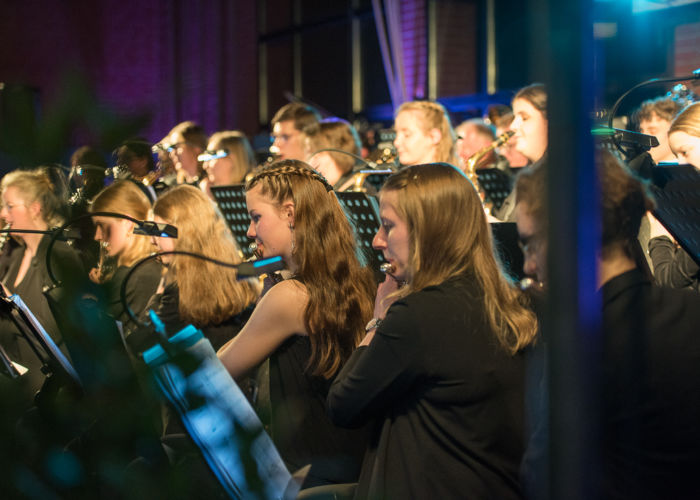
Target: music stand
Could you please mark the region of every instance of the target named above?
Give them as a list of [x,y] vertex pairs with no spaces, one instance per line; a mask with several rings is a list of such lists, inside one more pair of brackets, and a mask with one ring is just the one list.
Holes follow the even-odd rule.
[[58,347],[54,341],[17,293],[8,297],[3,295],[0,299],[0,311],[9,316],[42,364],[42,372],[48,375],[62,375],[79,387],[83,384],[72,364],[67,357]]
[[515,280],[518,281],[525,277],[523,269],[524,257],[519,245],[519,239],[516,224],[511,222],[490,223],[494,242],[494,250],[499,256],[505,272]]
[[250,225],[250,219],[247,209],[244,184],[235,184],[237,185],[219,186],[212,186],[211,191],[218,206],[220,211],[225,219],[245,259],[253,257],[254,253],[249,246],[251,242],[247,235],[247,231]]
[[686,165],[678,166],[661,166],[652,168],[652,191],[655,197],[657,206],[653,213],[673,237],[698,265],[700,265],[700,173],[692,166]]
[[13,379],[18,378],[25,372],[20,372],[15,363],[14,364],[2,346],[0,344],[0,371],[6,375]]
[[372,173],[367,176],[366,182],[374,188],[376,192],[379,192],[381,188],[387,179],[392,173],[385,173],[381,171],[377,173]]
[[143,353],[143,360],[150,369],[158,388],[175,409],[182,422],[222,487],[230,497],[238,499],[259,498],[294,499],[298,493],[310,467],[306,467],[291,476],[261,422],[245,396],[216,355],[208,339],[204,338],[201,331],[190,325],[167,340],[166,350],[159,343]]
[[382,252],[372,248],[372,241],[380,225],[379,209],[376,199],[361,192],[356,192],[347,191],[343,192],[336,192],[337,197],[355,231],[356,242],[364,264],[374,270],[378,269],[381,263],[385,262]]
[[503,170],[496,168],[484,168],[475,170],[479,184],[486,195],[485,202],[491,202],[494,208],[499,209],[512,190],[513,179],[519,168],[511,168],[507,170]]

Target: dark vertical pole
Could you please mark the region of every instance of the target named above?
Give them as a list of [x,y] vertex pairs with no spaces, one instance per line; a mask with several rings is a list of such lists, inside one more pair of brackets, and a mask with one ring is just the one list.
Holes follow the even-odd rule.
[[548,151],[549,253],[548,270],[550,298],[545,328],[550,342],[550,499],[587,500],[598,498],[599,433],[598,382],[600,305],[596,291],[596,256],[599,244],[598,192],[593,157],[593,144],[591,134],[591,116],[594,104],[592,0],[565,2],[558,0],[545,0],[548,21],[547,38],[545,44],[549,68],[546,80],[548,91],[549,142]]

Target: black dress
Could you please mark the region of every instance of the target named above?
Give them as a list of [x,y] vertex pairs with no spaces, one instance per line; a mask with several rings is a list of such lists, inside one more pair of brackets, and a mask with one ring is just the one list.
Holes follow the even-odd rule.
[[362,459],[367,443],[367,433],[365,428],[349,430],[337,427],[331,421],[326,411],[326,398],[332,380],[311,375],[305,367],[312,353],[308,336],[296,335],[287,340],[269,359],[269,393],[264,388],[266,384],[261,383],[260,403],[256,409],[288,469],[292,473],[310,463],[312,467],[303,486],[306,488],[328,484],[353,483],[358,480]]
[[700,297],[694,292],[653,286],[639,270],[632,270],[609,281],[603,286],[604,356],[604,424],[604,499],[647,499],[670,498],[683,500],[700,498],[700,482],[696,479],[700,465],[700,355]]
[[[129,307],[137,317],[142,314],[152,296],[156,293],[161,277],[162,266],[154,259],[139,266],[131,275],[127,284],[126,293],[126,301]],[[133,267],[120,265],[109,280],[102,285],[107,312],[126,327],[131,326],[132,322],[121,301],[121,288],[124,280]]]
[[521,355],[511,356],[499,345],[485,318],[482,293],[472,276],[459,276],[407,296],[392,305],[369,346],[357,349],[334,382],[328,397],[328,407],[334,422],[348,426],[361,424],[376,418],[378,424],[363,463],[356,498],[387,499],[467,498],[474,499],[516,499],[521,497],[518,475],[518,469],[523,449],[524,362]]

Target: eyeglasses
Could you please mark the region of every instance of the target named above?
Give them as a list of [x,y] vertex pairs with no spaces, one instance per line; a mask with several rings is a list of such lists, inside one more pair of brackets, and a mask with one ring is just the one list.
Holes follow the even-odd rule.
[[209,150],[205,151],[197,157],[198,161],[202,161],[201,162],[214,160],[226,157],[229,155],[229,151],[225,149],[220,149],[216,150]]
[[274,134],[270,136],[270,140],[271,144],[273,144],[277,142],[280,143],[284,143],[288,142],[291,138],[297,135],[298,134],[282,134],[274,135]]

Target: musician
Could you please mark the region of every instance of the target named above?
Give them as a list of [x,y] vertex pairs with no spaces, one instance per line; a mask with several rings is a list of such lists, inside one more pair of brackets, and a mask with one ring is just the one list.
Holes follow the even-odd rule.
[[633,115],[632,119],[638,126],[639,131],[644,134],[651,135],[657,138],[659,145],[649,150],[649,153],[656,164],[663,162],[675,162],[676,158],[669,144],[669,129],[674,118],[678,114],[682,108],[682,104],[678,101],[666,96],[648,100],[643,102]]
[[155,201],[158,194],[164,191],[167,187],[159,178],[159,174],[156,170],[151,144],[144,139],[132,139],[126,141],[115,150],[116,162],[115,168],[124,171],[120,179],[133,179],[139,187],[148,197],[151,202]]
[[[700,385],[695,374],[700,358],[700,339],[697,335],[697,326],[700,322],[700,300],[696,294],[653,285],[638,267],[633,252],[642,218],[653,206],[643,183],[632,175],[608,151],[602,151],[597,163],[601,189],[602,243],[599,261],[599,282],[603,308],[602,398],[603,462],[602,498],[619,499],[698,498],[700,488],[695,478],[700,459],[700,432],[696,424],[700,416]],[[524,173],[536,187],[520,192],[522,178],[518,180],[518,229],[529,226],[539,229],[546,227],[547,211],[541,204],[536,211],[524,210],[544,197],[545,179],[543,168],[537,168]],[[547,279],[543,273],[546,256],[540,254],[531,270],[540,279]],[[530,251],[536,254],[546,251],[545,235],[541,233],[539,243],[531,246]],[[525,230],[522,235],[527,245],[538,242]]]
[[151,144],[142,139],[132,139],[124,142],[115,152],[117,165],[126,167],[130,178],[140,182],[151,172],[155,169],[155,165],[152,154],[151,148]]
[[[515,117],[509,128],[514,131],[515,149],[528,159],[529,165],[538,165],[543,161],[548,144],[547,96],[544,84],[534,83],[519,90],[513,98],[512,106]],[[511,192],[499,209],[494,211],[493,215],[498,219],[505,222],[514,222],[515,193]]]
[[[247,281],[237,281],[236,270],[182,255],[167,255],[160,258],[168,269],[160,283],[157,294],[149,305],[149,309],[154,309],[165,324],[166,334],[172,336],[190,323],[202,330],[215,349],[219,349],[239,331],[247,319],[257,298],[256,289]],[[200,190],[192,186],[182,185],[171,188],[158,199],[153,208],[155,222],[173,224],[178,230],[178,238],[153,237],[153,241],[159,251],[187,251],[236,264],[241,262],[240,252],[224,219],[212,201]]]
[[448,114],[442,105],[436,102],[428,101],[410,101],[402,104],[396,111],[394,125],[396,136],[394,142],[401,165],[406,166],[436,162],[458,163],[455,151],[456,135],[452,127]]
[[[310,134],[307,138],[308,163],[326,178],[336,191],[344,191],[353,187],[354,181],[354,169],[358,160],[351,155],[359,156],[361,152],[361,142],[356,130],[350,123],[342,119],[333,117],[320,121],[318,126]],[[350,154],[328,151],[318,152],[326,148],[338,149]]]
[[208,138],[202,127],[193,121],[187,121],[177,124],[169,133],[167,142],[169,145],[170,156],[177,173],[177,184],[187,183],[194,185],[198,185],[203,176],[202,163],[198,160],[198,156],[203,153],[206,148]]
[[[111,316],[126,326],[132,324],[122,304],[120,294],[123,280],[134,264],[151,253],[152,249],[150,238],[144,235],[134,234],[134,222],[123,218],[104,216],[92,216],[96,228],[94,239],[100,243],[102,252],[99,264],[89,272],[91,280],[100,285],[107,310]],[[96,196],[91,205],[90,213],[109,212],[126,215],[138,220],[147,220],[151,206],[150,201],[138,186],[132,180],[121,180],[107,187]],[[139,267],[136,273],[131,277],[126,290],[126,299],[129,306],[136,315],[141,313],[158,286],[161,274],[161,266],[154,260]]]
[[207,145],[207,149],[202,156],[204,169],[207,175],[203,183],[203,187],[206,193],[212,198],[210,187],[237,184],[244,182],[246,175],[254,170],[256,163],[252,147],[244,134],[238,131],[221,131],[212,134]]
[[680,162],[690,164],[700,171],[700,103],[695,103],[686,107],[673,121],[669,129],[668,137],[668,141],[672,151]]
[[535,337],[536,321],[532,312],[522,306],[523,295],[508,282],[494,255],[490,232],[479,197],[464,174],[449,164],[431,164],[408,167],[391,176],[380,191],[380,211],[382,224],[372,243],[392,266],[391,275],[378,287],[374,319],[366,326],[367,335],[337,377],[327,398],[332,421],[347,427],[378,419],[364,462],[355,498],[520,498],[518,467],[522,452],[523,359],[518,353]]
[[304,163],[296,160],[283,160],[259,171],[246,185],[246,200],[251,219],[248,236],[255,239],[262,257],[281,255],[293,277],[273,285],[259,302],[249,320],[239,334],[219,351],[219,357],[234,378],[238,378],[266,359],[269,370],[269,394],[261,394],[258,409],[272,439],[290,471],[308,464],[312,465],[306,486],[334,483],[351,483],[357,480],[361,458],[366,443],[364,431],[347,431],[333,426],[326,413],[325,400],[330,383],[362,337],[365,323],[371,318],[374,284],[371,272],[362,267],[356,256],[356,246],[351,227],[331,187],[326,180]]
[[[491,145],[496,138],[494,127],[488,124],[482,119],[474,118],[463,122],[455,128],[457,139],[456,143],[458,156],[463,169],[466,166],[468,159],[481,150]],[[495,151],[491,151],[477,163],[476,168],[484,168],[496,162],[496,155]]]
[[305,147],[305,138],[317,125],[321,118],[317,110],[310,106],[297,102],[292,102],[279,109],[271,121],[272,130],[270,151],[277,160],[285,160],[289,159],[304,160],[306,156]]
[[72,204],[80,203],[84,200],[89,200],[93,197],[104,187],[105,171],[107,167],[107,163],[101,153],[93,147],[85,145],[78,148],[74,151],[70,158],[71,172],[69,177],[69,181],[72,190],[76,193],[73,197]]
[[[653,263],[655,280],[658,284],[675,288],[689,288],[696,291],[700,291],[700,266],[681,248],[675,242],[672,237],[650,213],[649,218],[651,229],[649,244],[649,254]],[[700,103],[695,103],[684,109],[673,121],[668,130],[668,141],[672,151],[680,161],[687,162],[700,171]]]
[[[46,231],[62,224],[67,210],[67,181],[57,169],[45,167],[32,170],[16,170],[5,175],[0,185],[2,193],[2,208],[0,215],[11,229],[18,229]],[[34,314],[47,332],[59,346],[63,346],[63,338],[43,291],[45,287],[53,285],[47,270],[47,254],[50,236],[43,234],[12,233],[12,240],[6,241],[6,252],[3,256],[0,279],[6,294],[17,294]],[[12,360],[29,368],[29,374],[24,377],[31,391],[38,389],[44,377],[40,370],[39,361],[9,319],[3,318],[0,330],[0,342]],[[64,242],[55,242],[51,255],[51,269],[59,281],[77,280],[86,275],[77,253]]]
[[[518,168],[526,166],[529,160],[521,153],[515,149],[515,145],[517,141],[516,137],[511,137],[506,143],[498,148],[497,149],[498,154],[505,158],[508,166],[512,168]],[[508,112],[497,118],[494,122],[496,129],[496,136],[499,137],[506,132],[511,130],[511,125],[514,119],[512,112]]]

